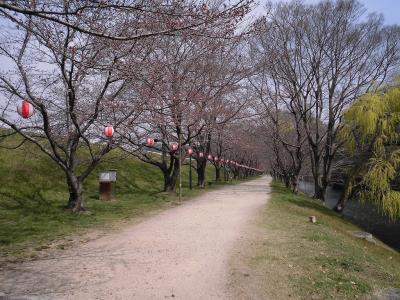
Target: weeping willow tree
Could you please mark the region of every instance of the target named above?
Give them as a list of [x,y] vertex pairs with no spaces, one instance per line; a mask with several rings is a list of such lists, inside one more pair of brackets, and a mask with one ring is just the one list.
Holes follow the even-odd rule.
[[340,132],[340,136],[345,145],[346,150],[353,155],[353,163],[347,175],[344,192],[336,207],[336,211],[342,211],[347,200],[352,195],[353,189],[357,186],[357,196],[362,202],[369,201],[376,205],[379,211],[393,220],[400,217],[400,191],[396,191],[393,187],[393,182],[399,174],[400,164],[400,84],[377,92],[363,95],[347,110],[343,117],[343,126]]

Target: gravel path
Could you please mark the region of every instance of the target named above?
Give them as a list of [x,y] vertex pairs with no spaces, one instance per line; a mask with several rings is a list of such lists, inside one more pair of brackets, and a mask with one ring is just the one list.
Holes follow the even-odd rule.
[[171,299],[235,299],[229,292],[228,284],[230,273],[229,261],[233,250],[246,233],[257,212],[267,201],[270,177],[264,177],[259,179],[205,193],[194,199],[174,208],[166,210],[139,223],[126,226],[122,229],[79,246],[64,251],[61,256],[24,263],[0,272],[0,299]]

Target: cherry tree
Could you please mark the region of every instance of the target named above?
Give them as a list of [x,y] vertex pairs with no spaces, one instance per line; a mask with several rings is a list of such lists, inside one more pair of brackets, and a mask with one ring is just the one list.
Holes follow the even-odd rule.
[[11,0],[0,2],[0,14],[16,21],[20,22],[22,18],[28,17],[42,20],[51,25],[65,30],[67,28],[83,34],[115,41],[136,41],[151,37],[180,35],[183,31],[187,34],[202,35],[204,27],[218,27],[231,22],[232,17],[242,15],[252,6],[252,1],[246,0],[240,0],[229,5],[211,1],[202,2],[192,1],[172,1],[168,2],[157,0],[149,0],[138,2],[134,0],[121,1],[117,0],[102,1],[94,0],[77,1],[57,0],[48,0],[44,1],[38,0],[27,1]]
[[[132,78],[141,94],[147,101],[145,108],[146,112],[141,116],[141,125],[134,128],[128,127],[124,134],[125,142],[121,148],[142,160],[160,168],[164,176],[164,191],[175,191],[178,175],[185,158],[185,147],[193,146],[195,151],[195,158],[197,162],[203,164],[205,170],[205,157],[200,157],[201,147],[193,141],[200,137],[212,122],[218,122],[216,112],[225,111],[226,115],[233,115],[238,111],[238,106],[227,107],[230,103],[226,101],[226,95],[236,93],[237,86],[246,73],[239,57],[234,57],[235,51],[239,47],[241,36],[233,32],[239,21],[245,15],[240,14],[231,16],[230,23],[225,23],[220,27],[204,27],[202,36],[195,36],[183,33],[179,36],[165,37],[158,39],[146,62],[146,68],[139,76]],[[144,144],[146,137],[152,137],[157,142],[154,149],[161,154],[161,159],[154,154],[149,153]],[[171,149],[173,144],[179,144],[181,149]],[[205,177],[200,174],[199,180]],[[228,58],[232,61],[227,64]],[[209,37],[214,34],[214,38]]]
[[[119,67],[122,63],[121,52],[116,51],[116,44],[112,47],[101,42],[98,38],[83,34],[68,27],[61,29],[53,23],[31,17],[19,20],[11,16],[7,21],[8,30],[2,31],[0,39],[0,58],[7,62],[8,67],[0,71],[0,90],[2,97],[0,103],[0,121],[13,132],[17,132],[22,138],[34,144],[64,171],[69,193],[68,208],[74,211],[84,210],[83,193],[83,183],[104,156],[115,147],[118,137],[112,134],[124,120],[137,118],[141,111],[139,103],[123,73],[119,72]],[[18,117],[16,110],[19,105],[26,105],[34,111],[31,116]]]
[[261,162],[265,156],[265,149],[262,139],[260,139],[259,128],[254,119],[246,118],[246,121],[240,120],[231,125],[229,133],[230,137],[227,141],[225,146],[227,150],[224,156],[224,161],[228,160],[230,162],[225,164],[225,166],[235,179],[236,178],[247,177],[261,172],[260,168],[262,166]]
[[[204,188],[207,161],[211,161],[216,169],[216,178],[219,179],[219,171],[222,164],[217,160],[211,159],[207,159],[209,155],[220,157],[225,151],[222,136],[218,140],[219,134],[224,130],[228,130],[230,122],[248,117],[247,109],[249,102],[246,87],[244,81],[251,74],[252,69],[243,55],[243,36],[239,36],[236,40],[231,40],[228,44],[225,40],[225,45],[213,59],[209,59],[211,63],[209,75],[209,90],[206,96],[211,99],[206,107],[203,121],[206,125],[202,133],[198,136],[194,142],[194,147],[197,153],[196,159],[197,163],[196,169],[198,177],[198,185]],[[203,156],[199,155],[202,152]]]
[[[199,121],[204,112],[201,108],[206,105],[207,99],[203,98],[199,88],[201,76],[206,72],[206,64],[202,61],[206,51],[201,43],[195,43],[191,37],[182,37],[178,38],[164,38],[159,40],[156,47],[146,61],[147,71],[142,72],[138,77],[131,79],[135,81],[142,96],[148,100],[144,107],[145,111],[140,120],[140,125],[132,127],[128,125],[124,133],[125,143],[120,147],[143,161],[159,167],[164,176],[164,191],[175,191],[176,183],[182,162],[179,158],[184,159],[184,152],[182,148],[190,143],[190,141],[200,133],[204,125]],[[153,153],[149,153],[144,144],[147,137],[155,138],[156,144],[153,148],[161,154],[161,159]],[[177,148],[173,145],[180,145],[180,149]]]
[[[232,93],[244,74],[240,67],[240,56],[233,59],[227,68],[223,65],[237,44],[228,42],[237,40],[237,29],[241,21],[250,9],[251,1],[240,1],[228,6],[217,2],[205,3],[182,1],[167,3],[160,1],[146,1],[139,4],[133,1],[55,1],[12,1],[0,3],[0,16],[4,21],[0,44],[0,55],[7,63],[7,68],[0,71],[1,112],[0,121],[25,140],[34,144],[47,155],[64,171],[69,192],[68,208],[74,211],[84,210],[83,193],[83,183],[106,154],[117,146],[160,168],[165,176],[165,190],[173,191],[182,162],[179,158],[184,148],[205,129],[208,110],[228,93]],[[144,137],[154,136],[160,146],[161,162],[156,162],[153,156],[144,151]],[[35,111],[29,116],[18,117],[15,108],[21,105]],[[182,146],[177,150],[171,143],[177,143]]]

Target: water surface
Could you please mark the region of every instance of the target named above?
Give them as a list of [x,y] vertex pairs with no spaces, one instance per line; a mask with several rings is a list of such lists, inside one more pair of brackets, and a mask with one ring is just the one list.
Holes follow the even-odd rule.
[[[376,237],[391,247],[400,252],[400,220],[394,223],[389,222],[388,218],[384,217],[378,213],[375,207],[369,203],[365,204],[361,204],[360,202],[354,200],[350,200],[345,207],[342,213],[346,217],[350,218],[353,222],[361,227],[366,231],[371,233]],[[341,195],[342,190],[329,187],[326,193],[326,206],[333,209]],[[312,182],[306,181],[301,181],[299,185],[299,190],[311,196],[314,194],[314,186]]]

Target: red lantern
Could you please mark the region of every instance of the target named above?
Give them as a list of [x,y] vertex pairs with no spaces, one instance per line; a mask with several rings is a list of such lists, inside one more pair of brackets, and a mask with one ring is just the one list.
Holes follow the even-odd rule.
[[33,105],[28,102],[27,100],[24,100],[18,105],[17,110],[18,114],[25,119],[31,117],[34,111]]
[[208,155],[208,160],[212,160],[213,158],[211,154]]
[[170,149],[173,153],[174,152],[178,150],[178,144],[176,143],[171,143],[170,145]]
[[187,150],[187,154],[190,156],[192,156],[193,152],[193,149],[192,148],[188,148]]
[[113,136],[114,132],[114,130],[113,126],[109,125],[105,127],[104,130],[104,134],[107,138],[111,138]]
[[204,157],[204,153],[203,152],[199,152],[199,156],[198,154],[199,158],[203,158]]
[[146,140],[146,146],[151,147],[153,147],[155,143],[154,139],[150,137],[149,136]]

